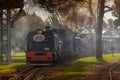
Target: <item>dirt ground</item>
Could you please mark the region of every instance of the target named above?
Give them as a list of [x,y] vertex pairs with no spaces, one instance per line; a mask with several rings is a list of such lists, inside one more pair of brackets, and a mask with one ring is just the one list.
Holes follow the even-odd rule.
[[[109,80],[109,77],[108,72],[111,66],[112,66],[116,63],[114,62],[110,62],[112,63],[107,63],[103,65],[98,65],[100,66],[93,67],[89,69],[91,71],[87,73],[83,76],[79,77],[75,77],[70,80]],[[118,77],[119,77],[119,76],[118,75]]]

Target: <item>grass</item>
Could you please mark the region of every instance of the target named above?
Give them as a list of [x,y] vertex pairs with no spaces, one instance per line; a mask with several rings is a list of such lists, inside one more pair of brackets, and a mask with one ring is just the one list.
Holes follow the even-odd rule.
[[120,53],[119,53],[115,54],[115,55],[113,58],[111,54],[107,54],[103,55],[103,61],[97,61],[95,57],[88,57],[79,59],[75,61],[68,67],[67,67],[63,70],[59,72],[52,78],[49,80],[67,80],[72,78],[75,77],[79,76],[79,77],[84,75],[85,73],[89,73],[89,68],[93,67],[106,63],[113,61],[119,60],[120,58]]
[[25,62],[25,53],[21,52],[17,53],[13,53],[12,56],[12,62]]
[[23,52],[20,52],[16,53],[12,53],[12,56],[19,56],[20,57],[25,56],[25,53]]
[[9,72],[17,70],[18,68],[26,64],[25,61],[25,53],[21,52],[17,53],[13,53],[12,56],[12,63],[10,64],[0,64],[0,73]]
[[20,67],[26,64],[24,63],[14,63],[7,65],[8,64],[4,64],[0,65],[0,71],[1,73],[8,72],[15,71]]
[[103,55],[103,59],[108,62],[115,61],[120,59],[120,53],[115,53],[115,56],[113,58],[112,54],[109,54]]

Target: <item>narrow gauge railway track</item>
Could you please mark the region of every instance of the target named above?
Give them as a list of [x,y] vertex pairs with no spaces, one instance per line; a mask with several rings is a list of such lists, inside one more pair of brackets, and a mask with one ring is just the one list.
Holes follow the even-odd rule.
[[24,77],[22,76],[35,68],[33,67],[29,67],[27,66],[21,70],[17,70],[17,74],[12,75],[9,79],[10,80],[17,80],[22,77]]
[[120,80],[120,63],[118,63],[114,65],[109,69],[109,80]]
[[24,75],[27,75],[21,79],[23,80],[35,80],[35,78],[38,72],[42,70],[42,68],[35,68],[35,69]]
[[[119,76],[120,75],[119,71],[120,72],[120,63],[118,61],[117,62],[113,62],[109,64],[110,63],[101,66],[100,68],[98,68],[98,71],[96,75],[96,79],[95,80],[120,80],[120,77]],[[119,75],[118,75],[119,72]],[[119,79],[118,78],[119,77]],[[94,75],[95,76],[95,75]],[[118,76],[117,75],[118,75]]]
[[29,75],[29,76],[24,79],[25,80],[44,80],[45,76],[49,74],[49,69],[50,71],[51,67],[45,67],[41,68],[36,69],[36,71],[35,71]]
[[44,80],[45,76],[50,75],[49,71],[50,71],[52,67],[29,67],[25,69],[13,76],[14,77],[9,78],[9,80],[39,80],[37,79],[41,80]]
[[[56,72],[61,70],[63,67],[62,65],[57,65],[57,66],[43,67],[36,71],[29,79],[30,80],[47,80],[54,75],[55,75]],[[28,80],[27,78],[26,80]]]

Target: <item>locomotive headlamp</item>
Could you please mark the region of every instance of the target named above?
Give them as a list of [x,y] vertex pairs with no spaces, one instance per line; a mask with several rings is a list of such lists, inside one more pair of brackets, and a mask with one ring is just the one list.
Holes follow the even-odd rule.
[[44,50],[49,51],[49,48],[45,48]]

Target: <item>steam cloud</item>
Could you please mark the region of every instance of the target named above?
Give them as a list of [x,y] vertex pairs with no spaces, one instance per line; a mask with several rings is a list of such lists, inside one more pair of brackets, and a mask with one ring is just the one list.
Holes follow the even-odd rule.
[[[14,29],[15,35],[16,40],[20,42],[21,44],[21,42],[25,42],[26,36],[29,31],[34,30],[38,27],[43,28],[44,28],[44,26],[48,24],[51,25],[51,22],[55,23],[55,22],[54,18],[52,22],[52,20],[53,14],[52,14],[44,8],[40,7],[41,6],[36,4],[32,1],[34,0],[24,0],[24,5],[25,3],[23,10],[24,8],[24,10],[28,15],[19,19],[14,25]],[[67,2],[64,4],[60,6],[62,7],[58,9],[58,14],[56,18],[58,20],[58,24],[55,26],[53,27],[60,27],[62,25],[68,25],[66,26],[62,26],[62,27],[71,29],[72,31],[77,32],[77,31],[80,27],[85,26],[88,21],[88,19],[89,13],[87,8],[83,8],[82,6],[83,6],[81,2],[78,0],[73,0],[69,3]]]

